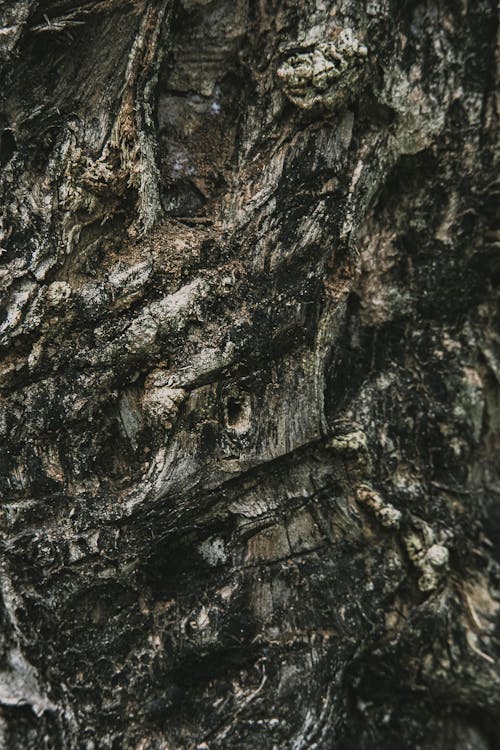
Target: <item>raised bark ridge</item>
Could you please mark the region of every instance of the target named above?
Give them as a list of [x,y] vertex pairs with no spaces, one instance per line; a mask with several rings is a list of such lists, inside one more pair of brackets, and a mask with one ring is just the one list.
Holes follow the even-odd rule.
[[3,308],[0,375],[2,592],[0,647],[0,746],[11,748],[361,748],[496,748],[500,708],[498,451],[500,358],[497,317],[498,247],[495,69],[497,10],[490,0],[451,2],[228,0],[45,2],[11,0],[0,8],[1,247]]

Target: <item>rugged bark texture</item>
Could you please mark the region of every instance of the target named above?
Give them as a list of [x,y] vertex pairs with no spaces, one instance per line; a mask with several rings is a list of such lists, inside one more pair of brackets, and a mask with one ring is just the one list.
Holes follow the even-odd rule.
[[500,552],[498,253],[495,78],[497,18],[494,0],[88,0],[7,0],[0,9],[2,270],[1,385],[2,597],[0,647],[0,747],[162,750],[188,748],[495,750],[500,737]]

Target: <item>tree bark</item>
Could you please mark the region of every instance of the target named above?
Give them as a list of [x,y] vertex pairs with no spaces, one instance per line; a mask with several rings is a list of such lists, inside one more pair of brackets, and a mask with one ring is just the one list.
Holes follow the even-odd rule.
[[1,517],[0,748],[179,750],[184,749],[496,750],[500,734],[500,486],[498,446],[500,383],[496,54],[497,14],[494,0],[86,0],[6,0],[0,9],[0,161],[2,322],[0,328]]

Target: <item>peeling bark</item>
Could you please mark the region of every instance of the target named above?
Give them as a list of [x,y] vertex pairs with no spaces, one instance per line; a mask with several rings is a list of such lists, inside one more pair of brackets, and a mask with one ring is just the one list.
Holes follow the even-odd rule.
[[500,732],[499,612],[500,608],[499,418],[500,344],[498,329],[497,9],[492,1],[289,0],[91,0],[75,6],[65,0],[7,0],[0,9],[0,224],[2,311],[0,334],[1,515],[0,748],[164,749],[217,748],[495,750]]

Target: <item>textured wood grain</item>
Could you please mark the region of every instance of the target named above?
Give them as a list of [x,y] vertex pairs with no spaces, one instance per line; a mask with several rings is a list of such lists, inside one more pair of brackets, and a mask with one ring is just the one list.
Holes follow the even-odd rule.
[[0,324],[1,537],[0,748],[179,750],[205,748],[495,750],[500,732],[498,443],[499,415],[497,104],[495,88],[497,14],[493,1],[306,0],[57,1],[9,0],[0,7],[0,233],[3,318]]

